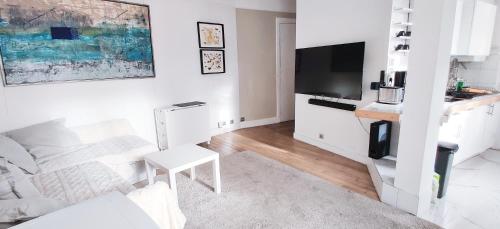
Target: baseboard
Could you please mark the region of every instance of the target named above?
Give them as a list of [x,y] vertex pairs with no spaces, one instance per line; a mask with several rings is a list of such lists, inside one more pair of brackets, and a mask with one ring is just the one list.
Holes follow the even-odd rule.
[[223,128],[212,129],[210,132],[212,137],[213,136],[214,136],[222,134],[229,132],[231,132],[240,129],[240,125],[238,124],[233,124]]
[[259,119],[260,120],[245,121],[240,123],[240,129],[247,128],[255,127],[260,126],[274,124],[279,122],[279,121],[278,117],[271,117],[273,118]]
[[334,146],[328,144],[309,137],[299,133],[295,132],[294,134],[294,138],[296,139],[312,145],[316,146],[320,148],[331,152],[345,157],[363,164],[366,164],[368,157],[363,157],[355,153],[351,152],[347,152],[347,151]]
[[240,129],[248,128],[266,125],[274,124],[279,122],[278,118],[276,117],[272,117],[274,118],[271,118],[256,120],[241,122],[233,124],[223,128],[212,129],[211,131],[211,135],[214,136],[234,131]]

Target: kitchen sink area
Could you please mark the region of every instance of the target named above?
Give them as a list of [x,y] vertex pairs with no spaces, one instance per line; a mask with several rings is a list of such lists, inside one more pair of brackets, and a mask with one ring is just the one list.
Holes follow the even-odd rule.
[[489,90],[477,89],[473,89],[465,88],[464,90],[460,91],[447,91],[446,93],[445,102],[455,102],[473,99],[477,97],[483,96],[494,95],[499,93],[497,91]]

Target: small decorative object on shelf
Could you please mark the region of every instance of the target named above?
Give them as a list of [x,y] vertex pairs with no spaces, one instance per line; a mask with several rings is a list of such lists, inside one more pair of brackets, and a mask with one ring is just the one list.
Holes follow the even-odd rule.
[[406,50],[409,51],[410,47],[408,44],[401,44],[397,46],[396,45],[395,51],[402,51]]
[[401,31],[397,33],[396,36],[397,37],[411,37],[411,31]]

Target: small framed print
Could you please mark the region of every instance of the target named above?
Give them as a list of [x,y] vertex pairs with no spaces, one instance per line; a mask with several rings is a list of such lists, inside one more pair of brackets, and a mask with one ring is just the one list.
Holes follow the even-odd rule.
[[199,22],[197,23],[198,27],[199,48],[217,48],[221,49],[225,48],[224,27],[224,25],[222,24],[203,22]]
[[200,50],[201,72],[203,74],[218,74],[225,73],[225,54],[224,50]]

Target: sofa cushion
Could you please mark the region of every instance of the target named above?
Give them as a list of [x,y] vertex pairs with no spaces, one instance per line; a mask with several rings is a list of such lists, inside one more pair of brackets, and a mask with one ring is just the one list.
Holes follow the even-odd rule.
[[43,198],[26,198],[23,199],[0,200],[0,222],[3,223],[14,222],[22,220],[27,220],[35,218],[46,214],[60,209],[65,207],[67,205],[62,201],[53,199]]
[[23,169],[29,173],[33,174],[38,173],[39,169],[33,158],[21,145],[10,138],[2,135],[0,135],[0,157],[7,159],[11,163]]
[[34,125],[19,129],[7,132],[7,136],[19,143],[31,154],[36,158],[40,158],[56,154],[67,151],[72,148],[81,146],[81,142],[76,133],[65,127],[64,123],[64,119],[60,119]]

